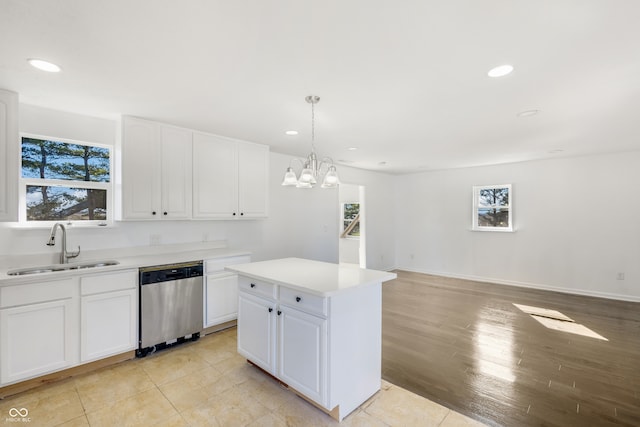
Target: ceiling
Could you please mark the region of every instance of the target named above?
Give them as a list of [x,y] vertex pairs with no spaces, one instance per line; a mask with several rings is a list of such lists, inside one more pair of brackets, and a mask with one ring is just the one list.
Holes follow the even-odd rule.
[[[636,0],[436,0],[321,0],[106,0],[0,0],[0,87],[18,92],[22,103],[95,116],[111,118],[127,114],[268,145],[276,152],[304,156],[310,151],[311,109],[304,96],[312,94],[322,97],[315,110],[316,145],[318,154],[355,167],[397,173],[506,163],[562,156],[575,156],[640,149],[640,128],[637,117],[640,107],[640,2]],[[38,57],[60,65],[61,73],[47,73],[34,69],[25,60]],[[498,78],[487,77],[488,70],[503,63],[515,66],[511,74]],[[534,109],[540,114],[518,118],[518,112]],[[285,136],[287,129],[300,131],[297,136]]]

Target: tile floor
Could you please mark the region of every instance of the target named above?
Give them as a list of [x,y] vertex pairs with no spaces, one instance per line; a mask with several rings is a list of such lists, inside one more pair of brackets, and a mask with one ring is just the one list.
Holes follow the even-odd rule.
[[[0,426],[148,426],[330,426],[338,423],[249,364],[236,351],[236,330],[232,328],[225,331],[209,335],[197,341],[139,359],[132,360],[88,374],[72,378],[0,400]],[[345,426],[482,426],[482,424],[387,382],[383,381],[381,390],[339,424]],[[10,416],[11,408],[28,409],[28,418],[24,420]]]

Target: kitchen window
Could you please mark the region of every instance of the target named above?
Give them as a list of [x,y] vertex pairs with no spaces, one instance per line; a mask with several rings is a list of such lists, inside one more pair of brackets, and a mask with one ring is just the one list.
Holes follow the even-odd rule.
[[95,224],[104,225],[112,221],[111,197],[112,191],[111,173],[112,169],[112,151],[110,147],[91,143],[29,135],[23,135],[21,141],[20,194],[20,223],[49,225],[55,222],[64,222],[68,224]]
[[509,232],[513,231],[512,212],[512,189],[510,184],[506,185],[473,186],[473,208],[472,229],[479,231],[505,231]]

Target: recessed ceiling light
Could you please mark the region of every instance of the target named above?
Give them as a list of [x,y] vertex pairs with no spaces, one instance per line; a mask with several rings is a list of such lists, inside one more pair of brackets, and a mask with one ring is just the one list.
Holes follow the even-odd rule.
[[57,65],[50,62],[38,59],[36,59],[30,58],[32,59],[28,59],[29,64],[38,69],[49,72],[57,72],[61,71],[61,68]]
[[491,77],[501,77],[509,74],[513,71],[514,67],[512,65],[506,64],[504,65],[498,66],[490,70],[489,69],[488,76]]
[[298,135],[298,131],[293,130],[289,130],[285,132],[286,135],[293,136]]
[[349,151],[355,151],[359,149],[356,147],[350,147],[346,149]]
[[530,110],[527,110],[517,113],[517,117],[528,117],[536,115],[540,113],[540,110],[534,109]]

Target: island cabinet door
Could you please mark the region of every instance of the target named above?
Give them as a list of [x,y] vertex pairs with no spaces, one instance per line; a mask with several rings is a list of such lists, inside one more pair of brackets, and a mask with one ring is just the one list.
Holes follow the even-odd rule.
[[278,311],[278,377],[284,382],[317,403],[326,407],[327,403],[327,320],[286,306],[279,306]]
[[275,375],[276,322],[275,319],[276,312],[275,307],[275,302],[244,293],[240,291],[238,303],[238,313],[237,336],[238,352],[249,360],[268,372]]

